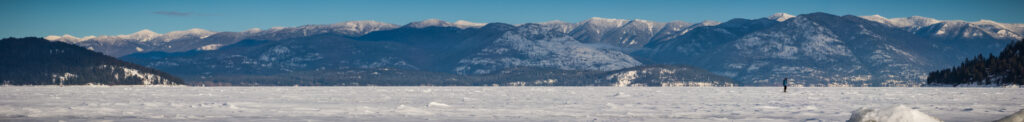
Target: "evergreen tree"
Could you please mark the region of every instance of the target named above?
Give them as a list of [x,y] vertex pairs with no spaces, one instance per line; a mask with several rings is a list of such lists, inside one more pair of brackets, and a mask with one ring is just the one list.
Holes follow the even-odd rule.
[[951,85],[956,86],[962,84],[997,85],[1024,85],[1024,58],[1024,42],[1018,41],[1007,45],[1004,50],[1000,52],[998,56],[991,53],[986,57],[980,54],[973,59],[966,59],[960,66],[936,71],[930,72],[927,81],[929,84],[940,85]]

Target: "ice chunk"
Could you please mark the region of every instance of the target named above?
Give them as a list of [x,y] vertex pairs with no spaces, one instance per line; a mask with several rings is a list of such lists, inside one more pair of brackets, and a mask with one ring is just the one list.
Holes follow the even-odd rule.
[[861,108],[853,112],[850,118],[847,122],[941,122],[941,120],[916,110],[907,107],[903,105],[899,105],[895,106],[881,109],[871,108]]
[[420,116],[434,115],[434,113],[432,112],[417,108],[403,105],[399,105],[394,111],[395,112],[403,115]]
[[449,107],[449,105],[442,103],[435,102],[431,102],[426,106],[431,107]]

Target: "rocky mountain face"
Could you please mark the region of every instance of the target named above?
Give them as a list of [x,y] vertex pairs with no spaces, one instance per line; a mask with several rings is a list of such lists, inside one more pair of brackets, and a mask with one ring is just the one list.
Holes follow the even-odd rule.
[[[462,21],[451,23],[435,19],[413,22],[403,26],[369,21],[357,21],[326,25],[312,25],[240,32],[220,32],[207,36],[182,36],[159,44],[139,43],[152,41],[131,40],[108,44],[93,44],[101,41],[70,36],[46,38],[52,40],[71,42],[111,55],[126,55],[122,59],[168,71],[189,80],[202,81],[219,76],[238,75],[262,75],[258,77],[278,77],[274,74],[289,74],[327,71],[338,72],[379,70],[449,74],[459,77],[499,74],[510,69],[533,68],[550,69],[568,72],[587,71],[609,72],[634,67],[667,64],[671,66],[686,65],[703,68],[713,73],[735,79],[737,85],[779,85],[782,78],[792,78],[797,85],[812,86],[912,86],[921,85],[927,76],[925,72],[954,65],[963,59],[977,54],[994,52],[1002,46],[1020,39],[1022,24],[1010,24],[988,21],[970,22],[937,20],[923,17],[889,18],[878,16],[838,16],[825,13],[794,15],[781,13],[758,19],[735,19],[724,22],[705,21],[700,23],[674,22],[663,23],[637,19],[633,20],[593,18],[576,23],[556,21],[515,25],[496,23],[485,24]],[[170,34],[164,34],[146,40],[157,39]],[[123,36],[137,39],[149,36]],[[174,49],[150,48],[165,47]]]
[[60,42],[53,42],[40,38],[28,37],[30,38],[7,38],[0,41],[0,56],[5,59],[0,61],[0,81],[5,85],[84,85],[88,84],[99,85],[168,85],[183,84],[182,80],[163,72],[126,62],[77,46]]

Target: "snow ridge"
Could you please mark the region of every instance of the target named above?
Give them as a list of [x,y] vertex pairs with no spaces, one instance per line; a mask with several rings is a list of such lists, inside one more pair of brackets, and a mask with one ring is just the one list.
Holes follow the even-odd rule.
[[461,29],[472,28],[479,28],[484,26],[488,23],[477,23],[464,20],[458,20],[452,24],[454,25],[454,26]]
[[425,20],[424,20],[416,22],[412,22],[404,26],[415,28],[437,27],[452,27],[456,25],[445,21],[437,19],[427,19]]
[[939,20],[932,18],[918,16],[914,16],[902,18],[888,18],[878,15],[872,15],[868,16],[860,16],[861,18],[894,27],[903,28],[909,31],[917,33],[922,31],[918,29],[928,29],[928,27],[938,27],[938,29],[932,30],[925,30],[926,34],[928,34],[939,37],[954,38],[965,38],[969,39],[974,38],[979,38],[986,35],[993,38],[1000,39],[1005,39],[1020,40],[1024,35],[1024,24],[1018,24],[1000,23],[990,20],[983,19],[975,22],[969,22],[961,20]]
[[781,22],[785,21],[796,16],[785,13],[776,13],[770,16],[766,18],[769,18],[767,19],[775,20]]

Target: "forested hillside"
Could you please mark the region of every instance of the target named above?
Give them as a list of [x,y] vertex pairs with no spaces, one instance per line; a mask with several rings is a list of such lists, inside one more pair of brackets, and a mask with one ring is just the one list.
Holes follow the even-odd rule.
[[1020,42],[1014,42],[1009,45],[997,56],[989,53],[987,57],[980,54],[972,59],[966,61],[959,66],[953,68],[936,71],[929,73],[928,83],[936,85],[952,85],[956,86],[964,84],[981,85],[1024,85],[1024,43]]

